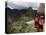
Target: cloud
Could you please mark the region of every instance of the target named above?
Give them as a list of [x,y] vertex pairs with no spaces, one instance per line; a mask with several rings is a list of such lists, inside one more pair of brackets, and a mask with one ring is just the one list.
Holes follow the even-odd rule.
[[8,1],[8,7],[10,7],[12,9],[25,9],[31,7],[33,8],[31,9],[38,9],[38,6],[39,8],[40,3],[35,3],[27,2],[23,2],[19,1],[21,2],[17,1],[18,2],[14,1]]

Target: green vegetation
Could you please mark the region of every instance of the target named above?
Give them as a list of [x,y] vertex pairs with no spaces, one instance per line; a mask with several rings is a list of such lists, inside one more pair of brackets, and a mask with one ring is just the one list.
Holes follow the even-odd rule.
[[[19,32],[19,33],[21,32],[24,33],[24,32],[36,32],[36,28],[33,27],[31,24],[28,24],[26,22],[29,21],[33,19],[31,17],[27,17],[27,16],[21,16],[19,19],[19,20],[16,21],[15,18],[8,17],[9,18],[8,20],[10,21],[7,23],[9,25],[7,26],[8,29],[7,29],[7,31],[9,33],[9,32],[12,33],[13,32],[13,33]],[[14,19],[12,20],[12,19]],[[9,23],[11,23],[9,24]],[[14,21],[13,20],[14,20]]]

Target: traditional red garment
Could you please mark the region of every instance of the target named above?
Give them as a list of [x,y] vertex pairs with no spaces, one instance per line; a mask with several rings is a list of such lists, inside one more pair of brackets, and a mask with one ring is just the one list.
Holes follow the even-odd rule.
[[44,29],[43,28],[44,21],[43,17],[37,17],[35,20],[35,27],[38,28]]

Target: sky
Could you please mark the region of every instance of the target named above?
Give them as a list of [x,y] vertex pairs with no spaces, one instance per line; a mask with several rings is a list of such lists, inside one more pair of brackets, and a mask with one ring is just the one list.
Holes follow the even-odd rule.
[[32,2],[34,3],[30,2],[24,2],[12,0],[8,0],[8,4],[7,2],[8,5],[7,6],[12,9],[26,9],[30,7],[32,7],[32,9],[37,10],[40,4],[41,3],[36,3]]

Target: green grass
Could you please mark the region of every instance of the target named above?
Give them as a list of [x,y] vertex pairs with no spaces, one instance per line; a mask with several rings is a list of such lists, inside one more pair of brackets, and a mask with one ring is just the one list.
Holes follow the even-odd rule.
[[14,32],[12,33],[16,32],[14,33],[19,32],[36,32],[36,28],[35,28],[30,24],[31,25],[26,24],[26,22],[32,20],[32,18],[30,17],[25,16],[21,16],[19,20],[19,22],[12,22],[9,26],[8,24],[8,28],[7,32],[12,32],[10,33]]

